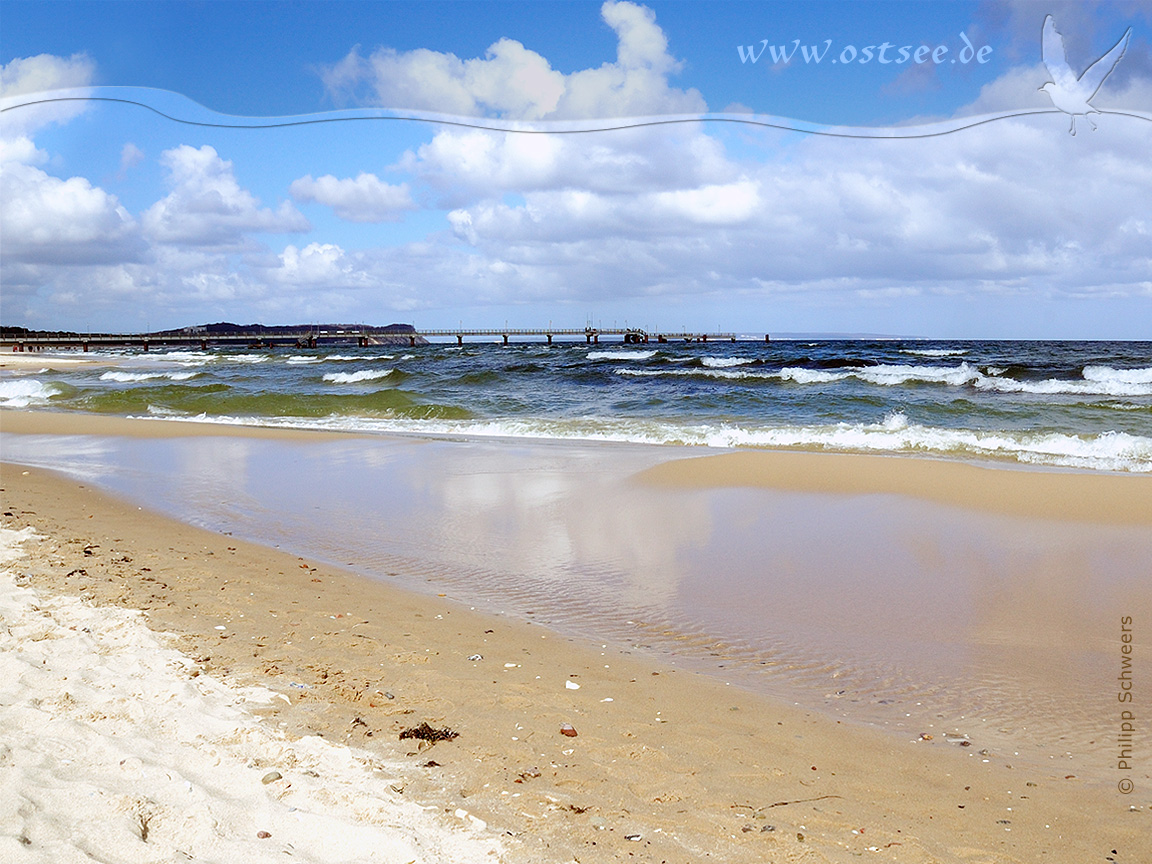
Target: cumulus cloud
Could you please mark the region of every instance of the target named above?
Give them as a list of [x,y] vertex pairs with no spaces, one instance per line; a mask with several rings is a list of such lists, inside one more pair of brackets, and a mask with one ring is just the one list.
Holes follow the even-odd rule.
[[430,141],[401,158],[400,165],[440,192],[447,206],[454,207],[479,197],[553,189],[578,188],[618,196],[731,181],[740,171],[726,158],[723,146],[697,123],[649,129],[630,129],[583,135],[529,135],[480,131],[440,131]]
[[[86,54],[75,54],[68,58],[45,54],[31,57],[17,58],[0,67],[0,101],[5,107],[32,102],[38,98],[50,98],[52,90],[65,88],[86,87],[92,83],[95,72],[95,64]],[[4,113],[4,138],[32,135],[35,131],[49,125],[63,123],[85,110],[87,106],[78,102],[59,102],[14,108]]]
[[234,176],[232,163],[221,158],[213,147],[205,145],[197,149],[186,144],[162,153],[160,162],[167,168],[170,193],[147,210],[142,217],[142,224],[149,237],[158,242],[210,247],[243,247],[246,243],[245,235],[250,232],[286,233],[311,230],[308,221],[290,202],[284,201],[275,211],[260,207],[260,202],[247,190],[241,187]]
[[553,283],[566,273],[568,286],[591,291],[611,271],[614,290],[639,297],[653,291],[691,294],[710,284],[733,290],[776,290],[779,285],[839,285],[842,290],[912,287],[919,291],[1019,286],[1050,292],[1094,290],[1086,287],[1128,285],[1129,294],[1141,292],[1152,277],[1152,248],[1147,244],[1152,173],[1145,155],[1147,130],[1139,121],[1115,119],[1089,149],[1067,134],[1060,118],[1005,121],[937,139],[896,141],[845,141],[817,138],[801,139],[729,180],[619,196],[583,188],[541,189],[525,193],[522,205],[490,199],[453,210],[448,219],[455,236],[492,261],[503,261]]
[[514,40],[505,38],[491,45],[484,58],[461,59],[452,54],[420,49],[402,52],[382,46],[365,59],[355,47],[343,60],[322,71],[322,78],[332,98],[399,109],[410,109],[471,116],[491,116],[519,120],[556,120],[703,112],[708,108],[697,90],[681,90],[670,87],[667,80],[681,65],[668,51],[667,40],[651,9],[634,3],[608,1],[601,8],[602,20],[618,34],[617,61],[565,75],[553,69],[547,59]]
[[371,283],[368,274],[339,245],[313,242],[301,249],[289,244],[279,256],[279,265],[271,275],[276,281],[299,286],[330,287],[364,287]]
[[407,184],[391,185],[381,181],[375,174],[361,172],[355,179],[350,178],[338,179],[331,174],[315,179],[309,174],[294,181],[289,188],[292,196],[297,202],[315,202],[332,207],[337,216],[350,222],[373,223],[400,220],[403,211],[416,209]]
[[0,181],[0,232],[3,236],[3,256],[6,263],[66,264],[70,265],[104,263],[136,257],[137,225],[115,196],[79,177],[62,180],[21,161],[5,162]]

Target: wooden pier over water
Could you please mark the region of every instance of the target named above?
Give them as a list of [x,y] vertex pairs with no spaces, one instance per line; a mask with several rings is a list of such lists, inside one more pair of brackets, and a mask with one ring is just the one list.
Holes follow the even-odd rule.
[[413,347],[429,343],[430,339],[455,339],[458,346],[467,339],[501,340],[505,346],[514,338],[543,340],[552,345],[554,340],[575,341],[582,339],[589,344],[600,344],[601,337],[621,340],[623,344],[736,342],[740,337],[733,333],[675,332],[650,333],[639,328],[600,328],[586,327],[582,329],[548,328],[427,329],[353,328],[319,328],[268,328],[275,330],[208,332],[201,328],[145,333],[80,333],[56,331],[7,331],[0,340],[0,346],[15,352],[67,348],[88,350],[105,347],[136,347],[147,351],[154,346],[180,346],[205,350],[212,346],[246,346],[252,348],[293,347],[304,349],[327,345],[406,345]]

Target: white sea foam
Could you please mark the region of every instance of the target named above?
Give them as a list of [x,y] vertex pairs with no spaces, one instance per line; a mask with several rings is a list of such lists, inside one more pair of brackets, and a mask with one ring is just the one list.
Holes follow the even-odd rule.
[[878,422],[772,427],[729,424],[680,424],[648,419],[569,419],[529,418],[455,421],[402,418],[355,418],[335,416],[314,420],[217,417],[181,418],[230,424],[443,436],[550,439],[728,448],[789,448],[851,452],[876,452],[974,458],[1010,459],[1030,464],[1137,473],[1152,473],[1152,438],[1113,431],[1095,435],[1076,435],[1054,432],[1016,432],[941,428],[912,423],[902,412],[892,412]]
[[11,408],[21,408],[43,404],[52,396],[61,392],[56,386],[35,380],[24,379],[0,381],[0,406]]
[[616,350],[618,351],[591,351],[585,356],[590,360],[606,359],[607,360],[642,360],[651,358],[656,354],[656,350],[640,351]]
[[291,356],[285,361],[289,365],[306,365],[317,364],[322,362],[321,358],[309,356]]
[[786,367],[776,372],[754,372],[737,369],[710,368],[706,369],[619,369],[616,374],[637,377],[681,377],[696,376],[722,378],[772,378],[804,385],[832,383],[849,379],[854,379],[879,386],[896,387],[918,382],[951,386],[971,386],[981,390],[1008,393],[1028,393],[1042,395],[1105,396],[1126,397],[1152,395],[1152,369],[1118,370],[1107,367],[1087,367],[1082,379],[1047,379],[1036,381],[1025,381],[1002,377],[1003,369],[990,369],[987,375],[973,364],[962,362],[959,366],[887,365],[848,367],[832,370]]
[[216,355],[207,352],[191,351],[171,351],[159,355],[159,359],[166,361],[176,362],[182,365],[203,365],[216,359]]
[[169,372],[135,373],[115,371],[110,371],[102,374],[99,380],[113,381],[123,383],[134,383],[148,380],[165,379],[176,381],[184,381],[195,377],[201,373],[195,372]]
[[349,373],[328,373],[323,376],[323,380],[332,383],[342,384],[355,383],[372,380],[380,379],[386,377],[392,373],[393,369],[387,369],[383,370],[361,370]]
[[709,357],[707,356],[702,358],[702,362],[705,367],[712,368],[726,368],[750,364],[755,362],[754,359],[738,357]]
[[[407,766],[310,736],[292,740],[250,710],[290,698],[261,687],[239,688],[205,674],[190,678],[194,663],[148,629],[140,612],[112,607],[96,608],[73,597],[52,597],[20,585],[11,569],[0,573],[0,726],[5,732],[0,757],[6,781],[0,788],[0,859],[38,861],[156,862],[182,860],[263,862],[296,861],[312,862],[423,861],[470,862],[499,859],[502,845],[480,825],[453,825],[388,788],[410,770]],[[0,562],[10,564],[21,556],[20,544],[37,541],[33,531],[0,529]],[[269,768],[280,769],[283,779],[262,783]]]
[[725,379],[772,378],[777,377],[775,373],[757,372],[735,369],[673,368],[675,369],[615,369],[615,375],[630,377],[699,377],[719,379]]
[[1011,378],[983,376],[973,383],[978,389],[1009,393],[1026,393],[1044,395],[1102,396],[1131,397],[1152,395],[1152,381],[1146,383],[1138,380],[1128,381],[1122,376],[1109,377],[1103,376],[1090,380],[1060,379],[1047,379],[1039,381],[1021,381]]
[[900,349],[902,353],[930,357],[937,357],[960,356],[968,353],[967,349]]
[[1088,366],[1083,371],[1084,380],[1109,383],[1138,384],[1152,384],[1152,367],[1132,369],[1117,369],[1105,366]]

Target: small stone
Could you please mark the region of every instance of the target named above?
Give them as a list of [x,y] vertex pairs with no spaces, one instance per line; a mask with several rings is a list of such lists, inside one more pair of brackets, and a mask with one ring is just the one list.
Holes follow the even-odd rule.
[[631,841],[639,841],[642,839],[642,835],[637,833],[638,834],[631,834],[625,835],[625,839]]
[[575,690],[580,689],[580,685],[569,680],[565,682],[566,689]]
[[774,832],[777,828],[773,825],[767,824],[760,829],[761,833]]
[[261,782],[266,785],[276,781],[282,779],[281,773],[277,771],[272,771],[264,775]]
[[933,740],[933,735],[926,733],[921,733],[919,737],[920,740],[927,741]]
[[567,737],[577,737],[578,733],[572,725],[565,723],[560,726],[560,733]]
[[269,839],[272,835],[268,832],[262,830],[258,832],[256,836],[260,839]]
[[483,656],[478,653],[470,656],[467,659],[474,662],[483,660]]

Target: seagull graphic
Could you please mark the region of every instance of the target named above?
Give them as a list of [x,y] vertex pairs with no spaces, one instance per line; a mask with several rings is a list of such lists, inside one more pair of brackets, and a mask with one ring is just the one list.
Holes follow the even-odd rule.
[[1097,126],[1088,115],[1101,113],[1089,103],[1125,53],[1131,33],[1130,27],[1115,45],[1078,77],[1067,63],[1063,39],[1056,29],[1052,15],[1047,15],[1042,26],[1042,53],[1043,61],[1054,81],[1046,83],[1040,89],[1048,94],[1056,108],[1071,116],[1070,134],[1076,135],[1076,120],[1078,116],[1084,117],[1095,132]]

